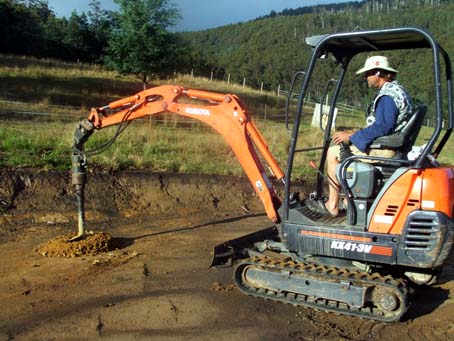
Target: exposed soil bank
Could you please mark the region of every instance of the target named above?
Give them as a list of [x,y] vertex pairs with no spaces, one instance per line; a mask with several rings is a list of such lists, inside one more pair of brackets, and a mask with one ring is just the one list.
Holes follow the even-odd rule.
[[[229,177],[171,174],[159,174],[136,171],[107,173],[106,172],[89,173],[85,193],[85,206],[89,220],[117,217],[130,217],[160,213],[174,210],[193,208],[224,211],[257,209],[261,209],[261,204],[247,179],[233,177]],[[55,172],[24,170],[0,170],[0,210],[5,214],[0,222],[7,223],[19,219],[23,221],[64,223],[73,221],[77,218],[75,198],[71,184],[70,172]]]

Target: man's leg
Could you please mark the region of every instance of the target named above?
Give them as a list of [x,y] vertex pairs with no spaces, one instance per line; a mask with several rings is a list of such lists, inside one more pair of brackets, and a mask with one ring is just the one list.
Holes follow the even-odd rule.
[[339,164],[338,155],[339,157],[339,146],[335,145],[328,149],[327,158],[327,172],[330,180],[328,201],[325,204],[327,209],[333,216],[337,216],[339,212],[339,189],[340,185],[336,175],[336,169]]

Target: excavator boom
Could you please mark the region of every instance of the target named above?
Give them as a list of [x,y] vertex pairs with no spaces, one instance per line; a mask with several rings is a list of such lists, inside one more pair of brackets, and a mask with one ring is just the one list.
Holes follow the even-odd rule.
[[[245,107],[237,96],[231,94],[227,95],[185,88],[180,86],[166,85],[148,89],[131,96],[113,102],[103,107],[92,109],[87,122],[80,124],[76,131],[73,149],[73,184],[82,190],[85,177],[85,155],[83,151],[83,145],[91,134],[93,129],[102,129],[109,126],[120,124],[148,116],[160,114],[172,113],[201,121],[209,125],[219,133],[230,146],[261,201],[270,220],[276,223],[281,221],[277,211],[281,203],[277,196],[261,162],[259,155],[263,157],[273,175],[279,180],[283,181],[284,174],[271,154],[265,141],[255,125],[251,120]],[[83,223],[79,222],[79,238],[83,233]],[[83,213],[79,212],[79,217],[83,217]],[[92,125],[92,129],[86,127]],[[78,206],[83,208],[83,204]]]

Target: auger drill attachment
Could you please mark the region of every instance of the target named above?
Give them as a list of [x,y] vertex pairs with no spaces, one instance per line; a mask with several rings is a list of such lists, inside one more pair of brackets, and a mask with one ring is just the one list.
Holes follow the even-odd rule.
[[85,234],[85,228],[84,224],[85,220],[84,203],[84,190],[86,182],[86,167],[87,165],[86,156],[84,152],[84,145],[93,132],[94,130],[94,126],[92,122],[87,119],[83,119],[77,126],[74,136],[72,150],[72,185],[74,186],[75,194],[77,198],[78,224],[78,234],[68,241],[77,241],[84,238]]

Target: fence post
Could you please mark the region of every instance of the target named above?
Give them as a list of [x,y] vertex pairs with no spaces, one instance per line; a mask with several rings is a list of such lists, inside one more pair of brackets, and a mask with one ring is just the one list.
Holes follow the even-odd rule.
[[280,94],[280,84],[278,84],[277,92],[277,96],[281,95]]
[[230,84],[230,74],[229,72],[227,80],[227,84]]
[[261,82],[261,85],[260,92],[263,92],[263,82]]
[[244,76],[243,81],[243,87],[244,89],[246,83],[246,79]]

